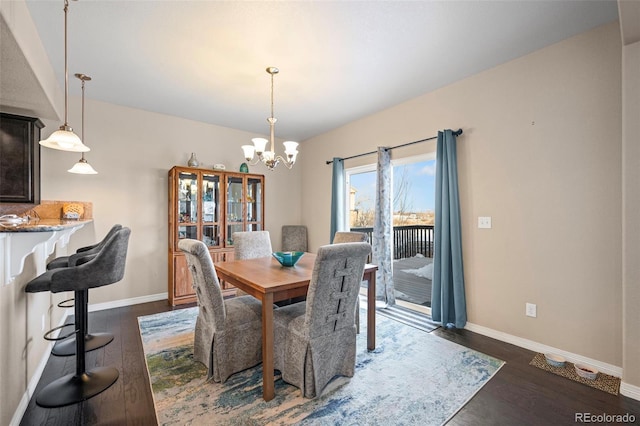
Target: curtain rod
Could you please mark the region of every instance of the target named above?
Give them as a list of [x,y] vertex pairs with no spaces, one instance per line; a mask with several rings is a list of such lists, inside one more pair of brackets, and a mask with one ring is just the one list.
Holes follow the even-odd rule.
[[[437,138],[437,136],[419,140],[387,148],[390,150],[393,149],[407,146],[427,141],[432,140]],[[371,152],[363,153],[343,158],[341,159],[346,160],[377,153],[377,151],[372,151]],[[463,129],[459,129],[453,132],[454,135],[459,136],[463,133]],[[327,160],[326,163],[327,165],[333,163],[333,160]]]

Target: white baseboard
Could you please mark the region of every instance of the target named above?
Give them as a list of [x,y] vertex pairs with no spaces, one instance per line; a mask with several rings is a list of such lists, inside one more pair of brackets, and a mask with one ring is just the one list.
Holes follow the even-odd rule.
[[134,305],[144,303],[151,302],[168,299],[168,292],[151,295],[113,301],[95,304],[89,304],[88,311],[91,312]]
[[622,382],[620,388],[620,393],[623,395],[636,400],[640,401],[640,387],[632,385]]
[[515,336],[471,323],[467,323],[465,329],[508,343],[536,352],[543,353],[554,353],[562,356],[568,361],[574,363],[583,363],[591,365],[597,368],[601,372],[617,377],[622,377],[622,367],[606,363],[577,354],[569,352],[533,341]]

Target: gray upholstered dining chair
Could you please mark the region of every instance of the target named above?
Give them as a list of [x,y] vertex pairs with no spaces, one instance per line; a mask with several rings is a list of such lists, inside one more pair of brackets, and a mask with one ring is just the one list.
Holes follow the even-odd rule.
[[281,371],[283,380],[301,389],[302,395],[307,398],[313,398],[320,395],[325,386],[337,375],[352,377],[355,371],[356,349],[355,305],[367,257],[371,251],[371,246],[366,242],[322,246],[319,248],[308,290],[306,302],[301,302],[280,308],[274,311],[274,368]]
[[[353,242],[369,242],[367,233],[357,232],[341,231],[337,231],[334,235],[333,244],[337,244]],[[355,313],[356,317],[356,328],[358,335],[360,331],[360,320],[359,316],[360,304],[359,297],[356,303],[356,309]]]
[[300,251],[305,252],[308,250],[307,227],[303,225],[284,225],[282,228],[282,232],[281,241],[282,251]]
[[[238,260],[249,259],[264,257],[270,257],[272,254],[272,248],[269,231],[243,231],[233,233],[234,249],[234,259]],[[248,294],[240,289],[236,289],[236,296],[241,296]]]
[[336,244],[350,242],[369,242],[368,237],[366,233],[358,232],[339,231],[334,234],[333,244]]
[[235,260],[249,259],[263,257],[270,257],[272,254],[272,248],[269,231],[245,231],[233,233]]
[[249,295],[224,300],[213,262],[206,246],[203,242],[191,239],[181,239],[178,244],[179,249],[184,252],[193,281],[193,285],[197,298],[199,311],[195,326],[194,347],[194,358],[208,367],[208,379],[212,378],[216,382],[225,382],[231,375],[261,363],[262,359],[262,335],[261,302]]

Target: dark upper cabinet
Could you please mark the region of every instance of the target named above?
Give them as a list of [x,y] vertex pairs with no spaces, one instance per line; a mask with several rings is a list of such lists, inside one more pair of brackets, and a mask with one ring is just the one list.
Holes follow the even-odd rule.
[[40,204],[40,131],[44,126],[42,122],[36,118],[0,113],[0,203],[17,203]]

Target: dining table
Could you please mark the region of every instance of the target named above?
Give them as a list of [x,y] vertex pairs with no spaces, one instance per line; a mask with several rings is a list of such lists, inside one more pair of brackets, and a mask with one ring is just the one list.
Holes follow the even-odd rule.
[[[293,267],[283,267],[274,257],[263,257],[251,259],[235,260],[215,263],[216,272],[220,280],[230,284],[261,301],[262,308],[263,400],[268,401],[275,397],[274,378],[274,326],[273,321],[274,303],[306,295],[313,271],[316,258],[316,253],[305,253]],[[362,280],[367,282],[367,348],[370,352],[375,349],[375,286],[377,266],[372,264],[366,264]]]

